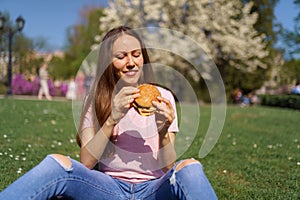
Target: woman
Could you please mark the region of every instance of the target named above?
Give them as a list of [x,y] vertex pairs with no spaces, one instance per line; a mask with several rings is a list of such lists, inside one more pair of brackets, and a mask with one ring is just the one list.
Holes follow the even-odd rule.
[[[131,105],[139,95],[138,85],[145,82],[151,82],[152,76],[150,61],[144,45],[137,33],[127,27],[122,26],[111,30],[104,37],[100,47],[97,77],[89,94],[86,98],[77,139],[81,147],[80,156],[81,163],[62,155],[56,154],[49,155],[41,163],[11,185],[0,194],[0,199],[47,199],[51,197],[60,195],[77,199],[166,199],[217,199],[215,193],[205,175],[199,162],[193,159],[187,159],[174,163],[176,157],[174,147],[175,134],[178,130],[175,103],[173,95],[167,90],[157,86],[162,95],[157,102],[152,102],[157,110],[155,115],[145,117],[138,114]],[[98,171],[93,169],[98,162]]]

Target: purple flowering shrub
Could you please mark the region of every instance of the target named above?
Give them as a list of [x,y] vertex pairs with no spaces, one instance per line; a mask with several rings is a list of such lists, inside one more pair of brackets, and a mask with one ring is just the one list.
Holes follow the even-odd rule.
[[33,87],[32,88],[32,95],[38,95],[39,89],[40,88],[39,77],[34,77],[36,78],[32,81],[34,82],[31,82]]
[[21,95],[22,94],[29,95],[27,94],[32,94],[33,86],[33,84],[29,81],[26,80],[22,74],[16,74],[13,79],[12,82],[12,90],[13,94]]
[[60,89],[60,90],[63,96],[66,96],[66,94],[68,90],[68,84],[65,83],[61,84]]
[[[27,80],[25,79],[23,74],[15,74],[12,81],[12,90],[13,94],[18,95],[38,95],[38,94],[40,87],[40,82],[39,77],[37,77],[32,81]],[[68,87],[66,83],[62,83],[60,86],[56,87],[55,87],[53,82],[50,78],[48,81],[49,91],[50,95],[53,96],[65,96],[67,91]]]
[[55,88],[52,80],[50,79],[48,79],[48,82],[49,92],[51,96],[55,96]]

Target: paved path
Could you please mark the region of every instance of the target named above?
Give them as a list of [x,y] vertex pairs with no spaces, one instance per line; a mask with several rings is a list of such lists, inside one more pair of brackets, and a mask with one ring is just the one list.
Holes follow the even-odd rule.
[[[44,101],[48,101],[44,96],[42,100],[39,100],[37,96],[29,95],[13,95],[9,96],[3,95],[1,93],[0,98],[1,99],[8,98],[15,99],[30,100]],[[52,96],[52,101],[70,101],[71,103],[71,100],[69,100],[64,97],[60,97],[54,96],[53,98]]]

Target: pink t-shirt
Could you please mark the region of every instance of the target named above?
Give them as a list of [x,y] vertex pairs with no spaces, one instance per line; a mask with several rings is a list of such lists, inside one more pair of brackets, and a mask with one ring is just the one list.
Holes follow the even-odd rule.
[[[157,127],[155,121],[155,115],[147,116],[142,116],[138,114],[134,108],[131,108],[125,116],[121,119],[119,123],[115,125],[113,132],[114,144],[114,151],[112,155],[100,159],[99,166],[99,170],[116,178],[129,182],[138,183],[162,176],[163,172],[159,167],[157,157],[159,152],[158,135]],[[173,96],[170,91],[167,90],[160,87],[157,87],[164,98],[169,99],[175,112],[175,118],[168,130],[170,132],[178,132],[178,125],[175,101]],[[94,127],[93,122],[93,115],[90,107],[84,119],[82,129],[90,127]]]

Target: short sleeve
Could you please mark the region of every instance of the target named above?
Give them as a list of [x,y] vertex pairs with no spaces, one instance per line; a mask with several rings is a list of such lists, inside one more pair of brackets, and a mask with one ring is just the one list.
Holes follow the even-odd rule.
[[175,118],[168,129],[168,132],[177,132],[179,131],[178,124],[178,119],[176,105],[175,100],[173,94],[169,91],[163,88],[159,87],[158,88],[160,91],[163,97],[169,100],[171,103],[173,107]]

